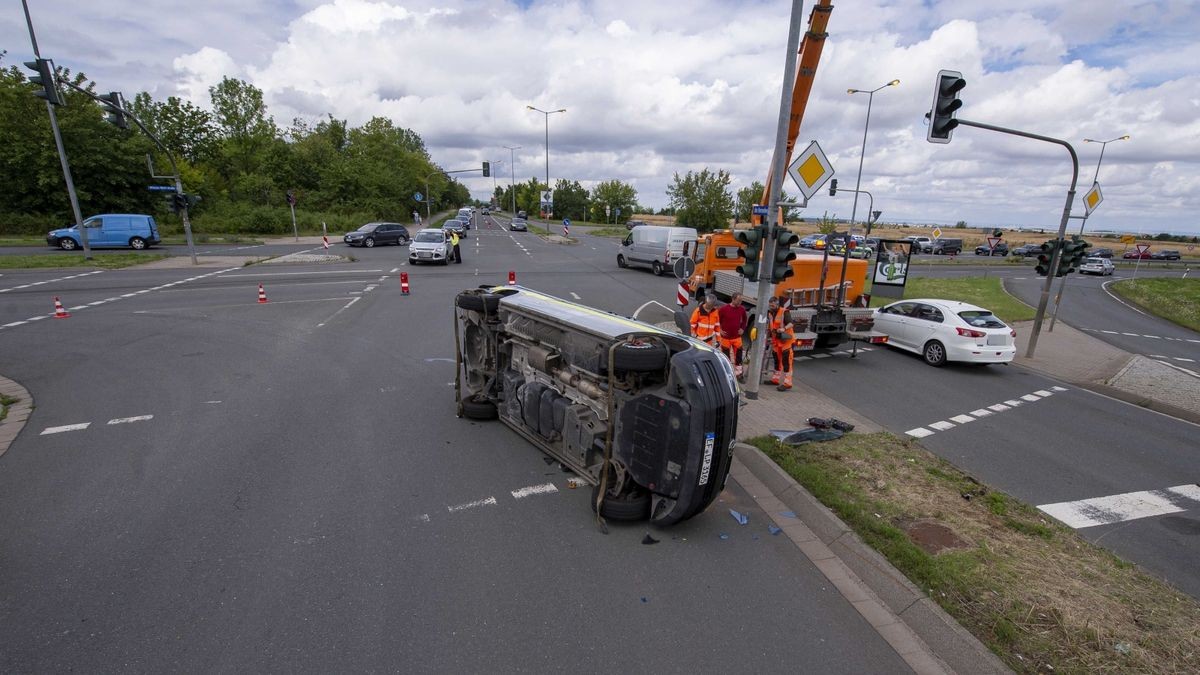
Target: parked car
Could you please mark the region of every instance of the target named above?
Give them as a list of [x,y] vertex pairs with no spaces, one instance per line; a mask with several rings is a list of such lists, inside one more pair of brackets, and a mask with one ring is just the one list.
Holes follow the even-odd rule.
[[910,236],[904,238],[912,242],[912,253],[924,253],[929,251],[932,247],[933,240],[924,236],[910,235]]
[[1138,250],[1134,249],[1135,250],[1126,251],[1121,258],[1126,259],[1140,259],[1147,260],[1152,258],[1152,254],[1148,250],[1139,252]]
[[1079,274],[1113,275],[1115,271],[1115,266],[1108,258],[1092,257],[1088,257],[1079,267]]
[[634,265],[648,266],[655,275],[660,276],[671,269],[676,259],[685,256],[685,252],[694,248],[698,237],[697,230],[693,228],[645,225],[633,229],[622,242],[616,260],[618,267],[625,268]]
[[626,226],[627,230],[631,230],[639,226],[644,226],[648,224],[644,221],[640,220],[630,220],[626,222]]
[[424,262],[447,264],[452,254],[452,246],[446,231],[442,229],[426,228],[417,232],[409,247],[409,262],[413,265]]
[[961,253],[963,244],[961,239],[942,238],[933,241],[924,251],[936,255],[956,255]]
[[1027,244],[1014,248],[1010,252],[1013,256],[1018,257],[1035,256],[1041,253],[1040,244]]
[[818,239],[822,239],[824,235],[815,234],[810,235],[806,235],[799,240],[798,245],[802,248],[806,248],[811,249],[815,248],[815,244]]
[[740,395],[731,365],[718,351],[695,339],[516,285],[464,291],[455,297],[456,355],[462,365],[461,378],[456,378],[457,414],[470,420],[498,420],[593,487],[591,505],[604,519],[633,521],[649,519],[655,526],[670,526],[699,514],[717,499],[725,486],[736,437]]
[[1152,254],[1150,258],[1157,260],[1177,260],[1181,259],[1181,253],[1177,250],[1162,250]]
[[514,231],[527,232],[527,221],[523,219],[518,218],[514,218],[510,223],[510,231]]
[[998,242],[994,248],[989,248],[986,244],[975,247],[975,255],[989,255],[993,256],[998,255],[1003,256],[1007,256],[1009,253],[1008,245],[1003,242]]
[[457,233],[460,238],[466,238],[466,225],[464,221],[456,219],[449,219],[444,222],[442,228],[448,232],[453,231]]
[[896,302],[877,309],[874,314],[875,329],[889,335],[888,344],[921,355],[929,365],[939,367],[950,361],[986,364],[1012,362],[1016,352],[1015,339],[1017,333],[988,310],[977,306],[955,301],[935,299],[916,299]]
[[[128,247],[135,250],[142,250],[161,242],[156,222],[152,216],[139,214],[103,214],[90,217],[84,221],[90,248],[123,248]],[[77,226],[49,231],[46,238],[49,246],[70,251],[82,247],[82,240]]]
[[344,235],[343,240],[347,245],[371,248],[377,245],[393,244],[398,245],[409,244],[410,236],[406,227],[397,223],[375,222],[365,224],[356,230]]
[[1089,257],[1094,257],[1105,258],[1109,259],[1113,258],[1114,254],[1113,250],[1109,248],[1097,248],[1088,254]]

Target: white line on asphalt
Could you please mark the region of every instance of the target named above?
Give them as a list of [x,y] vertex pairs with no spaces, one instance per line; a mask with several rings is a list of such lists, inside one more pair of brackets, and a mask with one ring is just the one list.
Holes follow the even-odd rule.
[[300,272],[267,273],[257,274],[227,275],[222,278],[254,278],[280,276],[312,275],[315,274],[353,274],[382,273],[383,269],[370,269],[368,270],[346,270],[324,271]]
[[398,272],[399,270],[399,268],[398,267],[391,270],[390,270],[389,274],[394,274]]
[[1128,332],[1124,332],[1121,334],[1128,336],[1139,336],[1139,334]]
[[993,414],[992,411],[985,409],[976,409],[969,414],[977,418],[985,417]]
[[496,505],[498,500],[493,496],[488,498],[466,503],[446,507],[451,514],[487,505]]
[[570,292],[570,296],[571,295],[573,299],[577,300],[581,299],[579,295],[574,292]]
[[813,355],[812,353],[812,358],[817,359],[827,358],[831,356],[827,353],[814,353]]
[[66,425],[54,427],[49,427],[43,430],[40,435],[48,435],[53,434],[87,429],[90,425],[90,421],[86,423],[82,423]]
[[23,321],[17,321],[2,325],[6,328],[9,327],[13,327],[21,325],[27,322],[28,321],[21,320]]
[[1102,332],[1107,334],[1111,334],[1115,335],[1120,333],[1118,331],[1104,330],[1100,332]]
[[136,422],[141,421],[145,421],[153,419],[153,415],[142,415],[132,417],[111,419],[106,423],[110,425]]
[[963,424],[974,421],[976,419],[969,414],[964,414],[948,418],[951,419],[950,420],[959,424]]
[[800,356],[795,356],[795,360],[801,361],[810,360],[813,358],[812,357],[804,355]]
[[338,316],[339,314],[347,309],[361,299],[361,297],[355,297],[349,302],[324,321],[318,324],[317,323],[317,327],[321,327]]
[[42,285],[62,281],[73,279],[96,274],[103,272],[105,270],[97,270],[89,272],[35,282],[5,289],[0,289],[0,293]]
[[1160,336],[1152,335],[1147,335],[1143,334],[1142,337],[1144,337],[1154,339],[1161,339]]
[[1126,307],[1144,316],[1148,316],[1144,312],[1129,304],[1119,298],[1109,290],[1108,285],[1117,280],[1113,279],[1103,283],[1101,285],[1102,290],[1114,300]]
[[1040,505],[1039,509],[1075,529],[1114,523],[1177,512],[1200,507],[1200,488],[1193,484],[1157,490],[1140,491],[1069,502]]
[[1034,402],[1039,401],[1041,397],[1034,394],[1026,394],[1021,397],[1024,401]]
[[1019,400],[1007,400],[1003,403],[1011,407],[1016,407],[1021,406],[1023,402]]
[[935,432],[929,430],[923,427],[919,427],[908,431],[905,433],[916,438],[921,438],[926,437],[931,435]]
[[533,495],[553,493],[559,492],[557,488],[552,482],[543,484],[525,487],[511,491],[512,496],[517,499],[521,499]]
[[1056,385],[1051,388],[1053,391],[1062,392],[1066,391],[1069,389],[1059,386]]
[[990,405],[988,408],[996,412],[1002,412],[1011,408],[1007,405],[1001,404]]
[[939,421],[934,423],[929,424],[928,427],[940,431],[945,431],[955,427],[956,425],[950,422],[944,421]]
[[1052,392],[1045,390],[1039,390],[1034,392],[1037,396],[1044,397],[1052,396]]
[[869,351],[873,351],[873,348],[867,347],[859,347],[860,351],[869,352]]
[[1165,361],[1160,361],[1162,364],[1185,373],[1190,375],[1194,377],[1200,378],[1200,373]]

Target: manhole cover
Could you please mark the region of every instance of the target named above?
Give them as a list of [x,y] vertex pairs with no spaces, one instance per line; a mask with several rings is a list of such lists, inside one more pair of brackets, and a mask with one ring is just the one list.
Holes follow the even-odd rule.
[[939,523],[926,521],[919,521],[910,524],[904,528],[909,537],[919,546],[928,553],[935,555],[945,550],[949,550],[968,547],[970,545],[947,527]]

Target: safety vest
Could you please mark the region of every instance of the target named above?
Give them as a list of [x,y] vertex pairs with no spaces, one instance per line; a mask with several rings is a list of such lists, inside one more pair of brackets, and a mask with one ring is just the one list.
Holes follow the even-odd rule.
[[715,338],[719,331],[719,317],[717,308],[715,307],[710,311],[705,311],[702,305],[695,309],[692,315],[690,323],[694,335],[699,339],[710,344],[714,342]]
[[456,233],[452,231],[450,239],[452,246],[459,246],[459,238]]
[[792,346],[795,339],[793,326],[787,322],[785,326],[786,314],[786,310],[782,308],[777,308],[770,317],[771,341],[782,348],[788,348]]

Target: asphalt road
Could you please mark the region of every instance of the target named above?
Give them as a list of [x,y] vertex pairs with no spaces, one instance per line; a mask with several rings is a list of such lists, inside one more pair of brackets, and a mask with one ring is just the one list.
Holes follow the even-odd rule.
[[[904,672],[907,666],[790,542],[767,533],[764,516],[734,483],[708,512],[671,530],[619,525],[606,537],[594,528],[586,490],[570,490],[565,473],[505,427],[454,418],[451,299],[459,289],[503,281],[512,269],[522,284],[615,311],[630,312],[648,299],[672,300],[674,283],[644,272],[616,269],[612,241],[587,237],[577,246],[559,246],[488,223],[463,243],[464,265],[409,267],[406,248],[355,249],[356,263],[307,267],[258,266],[210,270],[120,270],[64,279],[79,272],[39,271],[20,275],[42,283],[0,295],[0,349],[0,371],[29,388],[37,404],[27,428],[0,461],[0,616],[5,632],[0,671],[433,671],[590,670],[795,672],[797,665],[824,672]],[[70,319],[45,319],[53,294],[72,307]],[[401,296],[397,276],[408,271],[413,293]],[[750,513],[750,525],[738,526],[727,509]],[[263,283],[270,302],[256,302],[258,283]]]

